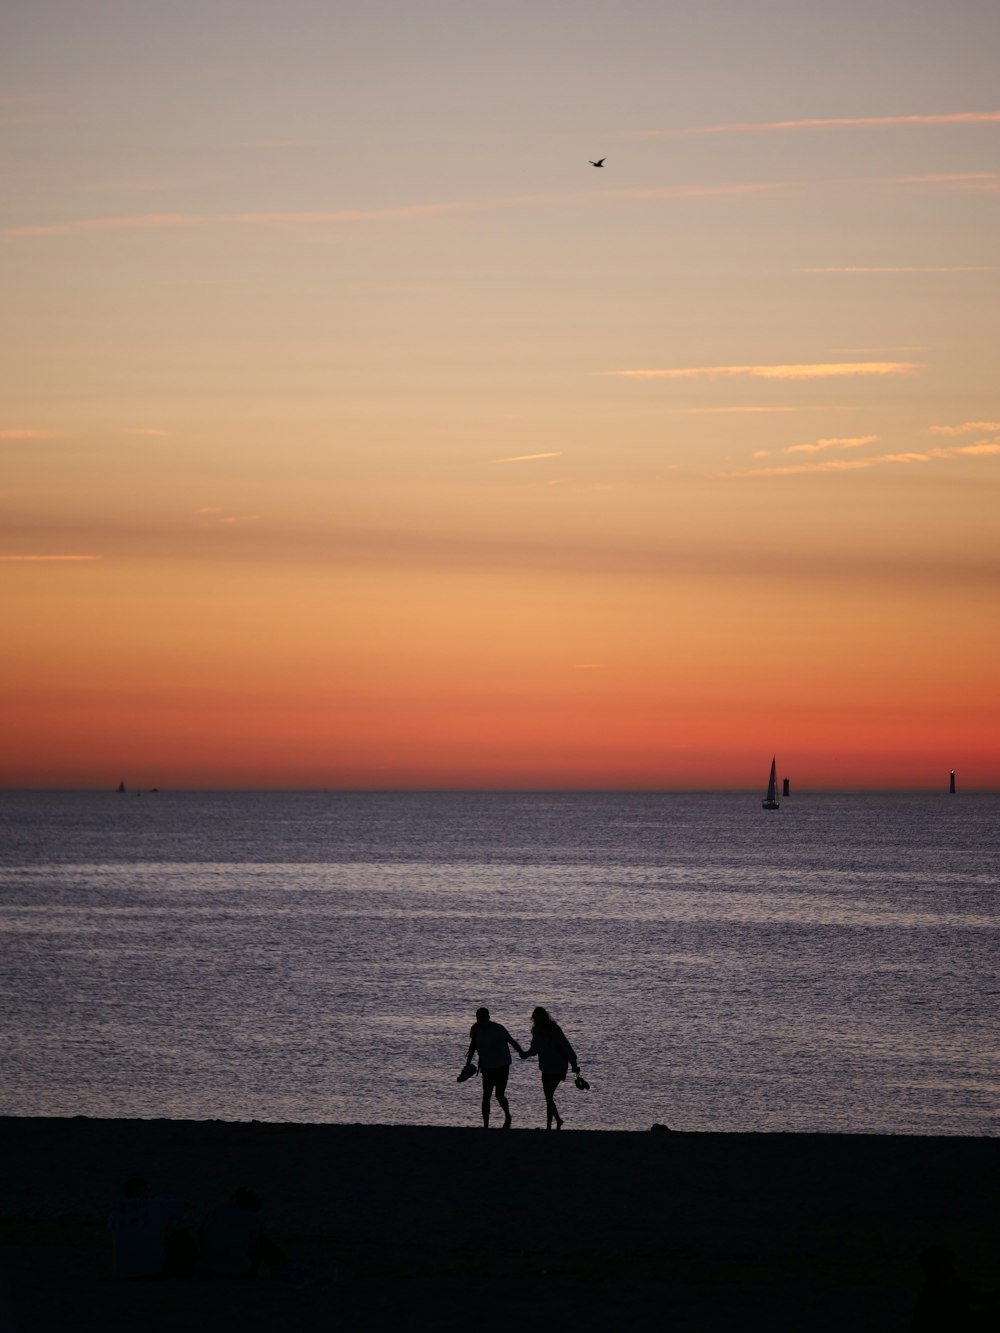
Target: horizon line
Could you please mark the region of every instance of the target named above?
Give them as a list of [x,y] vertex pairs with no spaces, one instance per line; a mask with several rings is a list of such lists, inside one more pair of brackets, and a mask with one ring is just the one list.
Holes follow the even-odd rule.
[[[178,786],[157,787],[136,785],[120,793],[114,785],[41,787],[0,785],[0,792],[41,793],[105,793],[111,795],[216,793],[299,794],[458,795],[462,794],[539,795],[755,795],[767,784],[762,783],[751,786],[687,787],[631,786],[353,786]],[[957,795],[969,793],[1000,795],[1000,786],[962,786],[959,792],[952,793],[947,789],[948,773],[940,784],[916,786],[800,786],[795,789],[796,795],[930,794]],[[794,795],[781,798],[794,801]]]

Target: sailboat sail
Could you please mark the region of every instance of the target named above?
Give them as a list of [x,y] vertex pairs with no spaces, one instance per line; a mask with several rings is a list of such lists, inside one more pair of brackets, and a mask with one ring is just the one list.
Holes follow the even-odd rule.
[[777,797],[776,782],[776,757],[772,759],[766,797],[762,803],[763,809],[780,809]]

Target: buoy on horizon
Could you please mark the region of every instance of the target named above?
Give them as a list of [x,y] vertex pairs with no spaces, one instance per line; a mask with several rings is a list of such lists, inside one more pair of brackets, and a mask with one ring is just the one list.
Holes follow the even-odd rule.
[[956,786],[955,771],[953,768],[950,772],[950,783],[949,790],[950,794],[956,794]]

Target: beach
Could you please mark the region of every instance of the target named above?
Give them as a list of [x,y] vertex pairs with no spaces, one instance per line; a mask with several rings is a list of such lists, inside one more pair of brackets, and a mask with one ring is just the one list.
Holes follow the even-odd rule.
[[[20,1333],[52,1329],[266,1329],[669,1328],[680,1330],[905,1330],[919,1281],[915,1260],[923,1247],[942,1242],[956,1250],[962,1274],[979,1289],[1000,1286],[1000,1140],[989,1138],[792,1134],[561,1131],[208,1121],[86,1119],[1,1119],[3,1267],[7,1327]],[[301,1287],[264,1276],[242,1282],[200,1277],[128,1282],[114,1276],[106,1219],[125,1177],[142,1174],[159,1194],[182,1197],[199,1217],[244,1183],[265,1196],[263,1222],[315,1281]]]

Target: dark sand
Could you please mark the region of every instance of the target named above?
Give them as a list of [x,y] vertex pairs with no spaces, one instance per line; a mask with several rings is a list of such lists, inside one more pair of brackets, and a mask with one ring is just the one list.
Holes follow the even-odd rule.
[[[548,1329],[793,1330],[906,1330],[917,1284],[914,1257],[928,1243],[947,1242],[957,1251],[963,1273],[978,1287],[1000,1286],[1000,1139],[853,1136],[571,1132],[212,1122],[77,1120],[0,1119],[0,1234],[5,1288],[0,1328],[189,1333],[195,1329],[273,1330]],[[195,1278],[133,1283],[113,1278],[105,1219],[121,1180],[136,1172],[204,1212],[243,1182],[267,1195],[264,1219],[296,1259],[332,1281],[300,1289],[262,1277],[242,1283]]]

